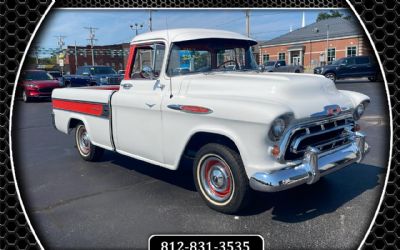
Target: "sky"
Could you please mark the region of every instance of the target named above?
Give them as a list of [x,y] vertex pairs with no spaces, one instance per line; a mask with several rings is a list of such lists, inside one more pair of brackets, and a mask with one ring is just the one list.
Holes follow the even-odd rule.
[[[141,33],[148,31],[148,24],[149,10],[102,10],[100,9],[94,10],[55,9],[48,14],[38,32],[38,37],[33,43],[42,48],[58,48],[56,36],[60,35],[64,36],[65,45],[72,45],[76,42],[78,46],[83,45],[87,45],[88,31],[84,27],[96,27],[96,45],[116,44],[130,41],[135,35],[135,31],[129,27],[136,23],[144,25],[143,29],[138,31]],[[244,10],[157,10],[152,12],[153,20],[153,30],[180,28],[210,28],[227,30],[245,34],[246,27]],[[259,41],[268,40],[289,32],[291,26],[293,30],[300,28],[301,26],[303,12],[305,12],[306,21],[306,25],[313,23],[320,12],[324,12],[324,10],[282,10],[254,9],[250,11],[250,33],[251,37]],[[342,13],[349,14],[348,10],[342,9]]]

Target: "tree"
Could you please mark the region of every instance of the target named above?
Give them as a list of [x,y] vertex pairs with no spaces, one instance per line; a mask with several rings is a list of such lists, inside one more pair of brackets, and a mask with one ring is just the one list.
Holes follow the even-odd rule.
[[322,20],[325,20],[331,18],[343,17],[343,14],[341,13],[337,10],[331,10],[328,12],[323,12],[319,13],[319,14],[316,21],[318,22]]

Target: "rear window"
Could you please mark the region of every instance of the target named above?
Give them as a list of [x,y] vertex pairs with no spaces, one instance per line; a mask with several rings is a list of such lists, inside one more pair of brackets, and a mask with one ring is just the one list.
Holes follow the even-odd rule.
[[369,58],[367,57],[357,57],[356,59],[355,57],[356,63],[357,64],[368,64],[369,62]]

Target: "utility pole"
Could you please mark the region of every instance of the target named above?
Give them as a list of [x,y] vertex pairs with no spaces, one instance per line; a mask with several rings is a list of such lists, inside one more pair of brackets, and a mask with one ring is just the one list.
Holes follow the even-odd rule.
[[149,27],[148,27],[150,32],[152,32],[152,11],[154,11],[150,9],[149,12]]
[[75,40],[74,52],[75,58],[75,74],[76,74],[78,66],[78,60],[77,49],[77,45]]
[[[67,36],[58,35],[57,37],[56,35],[57,41],[57,45],[59,46],[59,50],[56,55],[57,63],[61,66],[59,66],[61,70],[61,74],[63,74],[63,71],[64,65],[63,61],[60,61],[60,60],[60,56],[63,50],[63,46],[65,45],[64,38]],[[63,59],[61,59],[61,60],[65,60]]]
[[328,60],[329,46],[329,25],[327,25],[327,29],[326,40],[326,52],[327,50],[326,55],[326,64],[328,64]]
[[94,56],[94,45],[95,41],[99,40],[95,38],[95,30],[99,29],[94,27],[89,26],[91,27],[83,27],[88,30],[89,30],[89,38],[87,39],[90,43],[91,49],[92,59],[92,63],[93,67],[95,65]]
[[249,38],[250,36],[250,10],[246,10],[245,12],[246,16],[246,33]]
[[138,34],[138,30],[141,30],[142,29],[144,25],[142,24],[135,23],[134,25],[130,25],[130,28],[135,31],[135,35],[137,36]]

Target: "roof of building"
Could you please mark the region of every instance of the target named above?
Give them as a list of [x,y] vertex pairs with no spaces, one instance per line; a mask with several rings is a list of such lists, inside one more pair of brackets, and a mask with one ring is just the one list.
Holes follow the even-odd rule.
[[256,41],[248,37],[238,33],[222,30],[208,29],[204,29],[194,28],[188,29],[176,29],[162,30],[144,33],[136,36],[132,39],[131,43],[137,43],[145,41],[162,39],[167,41],[169,43],[183,41],[203,39],[211,38],[228,39],[244,40],[249,41],[255,44]]
[[352,36],[361,35],[362,31],[358,24],[353,21],[339,17],[337,18],[331,18],[319,21],[280,36],[260,44],[262,46],[267,46],[300,42],[327,39],[327,31],[329,26],[329,38],[335,38]]

